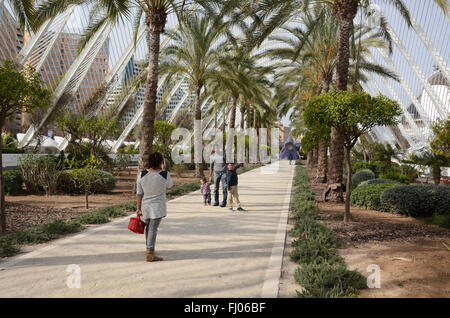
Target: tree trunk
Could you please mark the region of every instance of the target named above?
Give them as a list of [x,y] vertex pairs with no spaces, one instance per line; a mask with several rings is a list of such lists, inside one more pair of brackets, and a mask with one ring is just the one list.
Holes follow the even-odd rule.
[[[202,158],[202,151],[201,147],[202,139],[201,141],[202,135],[202,133],[201,124],[199,128],[195,125],[194,124],[194,129],[200,129],[200,131],[194,131],[194,139],[195,137],[194,143],[195,147],[194,148],[195,158]],[[199,83],[196,88],[195,113],[195,121],[200,121],[201,123],[201,106],[200,95],[203,84]],[[204,175],[202,163],[196,161],[195,166],[195,176],[198,178],[204,177]],[[196,153],[200,150],[200,154]]]
[[346,148],[346,152],[347,170],[348,170],[347,175],[347,183],[345,201],[345,205],[344,222],[348,222],[349,221],[351,216],[350,213],[350,204],[352,176],[352,170],[350,154],[351,150],[350,148]]
[[244,103],[240,110],[241,112],[241,118],[240,127],[242,131],[244,129],[245,121],[245,115],[246,107]]
[[311,150],[307,153],[307,157],[306,164],[307,168],[312,168],[313,156],[313,151]]
[[85,208],[88,209],[89,209],[88,198],[88,191],[86,191],[85,194]]
[[327,179],[328,165],[327,166],[328,158],[328,141],[325,139],[321,138],[319,142],[318,158],[317,175],[317,181],[321,183],[327,183]]
[[318,163],[318,149],[314,149],[313,151],[312,160],[312,167],[317,167]]
[[156,113],[157,90],[158,80],[158,67],[160,47],[160,34],[164,31],[167,15],[164,11],[158,10],[149,10],[146,17],[146,21],[148,28],[148,43],[149,65],[145,93],[145,101],[143,105],[143,111],[140,146],[139,157],[139,168],[143,169],[147,168],[149,156],[150,156],[153,150],[154,130],[154,124]]
[[[357,12],[359,2],[354,0],[341,0],[335,2],[333,6],[333,10],[339,22],[339,43],[336,70],[336,86],[338,90],[346,91],[348,82],[350,50],[350,35],[353,28],[353,20]],[[324,198],[336,202],[343,202],[343,176],[344,138],[340,130],[332,127],[331,131],[330,148],[330,162],[329,185],[326,191],[327,195],[324,195]]]
[[[320,138],[319,142],[318,157],[318,163],[316,177],[317,181],[321,183],[327,183],[328,163],[328,140],[324,138]],[[321,76],[322,80],[322,94],[329,92],[330,86],[332,79],[332,74],[324,74],[324,72]]]
[[[2,145],[2,140],[0,137],[0,223],[1,233],[7,232],[6,231],[6,219],[5,196],[4,181],[2,159],[2,151],[3,143]],[[5,119],[0,119],[0,128],[3,127],[4,123],[5,123]]]
[[434,182],[437,186],[438,185],[440,184],[441,176],[441,167],[439,166],[432,166],[431,168],[433,175]]
[[330,152],[330,163],[328,177],[328,187],[326,191],[329,193],[324,198],[333,202],[343,202],[343,164],[344,156],[343,137],[341,132],[337,128],[333,127],[331,129]]
[[230,117],[230,121],[229,126],[230,130],[232,127],[234,130],[235,126],[236,117],[237,103],[237,98],[233,97],[232,100],[232,107]]

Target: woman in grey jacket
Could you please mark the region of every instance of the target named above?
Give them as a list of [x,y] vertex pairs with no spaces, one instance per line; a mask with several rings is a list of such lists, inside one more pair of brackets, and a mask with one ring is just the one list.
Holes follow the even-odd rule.
[[147,252],[146,253],[146,261],[150,262],[163,260],[162,258],[155,255],[155,246],[157,231],[163,217],[167,216],[166,201],[166,189],[174,186],[166,167],[166,161],[161,153],[155,152],[150,155],[148,163],[149,168],[139,173],[137,180],[137,213],[141,214],[146,226],[145,232]]

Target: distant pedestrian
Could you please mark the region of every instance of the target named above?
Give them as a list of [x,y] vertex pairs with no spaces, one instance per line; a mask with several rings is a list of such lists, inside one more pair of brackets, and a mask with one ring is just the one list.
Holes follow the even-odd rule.
[[233,163],[228,163],[227,168],[227,175],[226,173],[227,178],[228,200],[228,205],[230,210],[233,211],[233,200],[236,202],[238,211],[245,211],[241,206],[241,204],[239,200],[238,187],[238,180],[237,169],[244,165],[240,164],[239,164],[235,166]]
[[140,172],[137,179],[137,213],[141,214],[146,226],[145,230],[146,242],[146,262],[161,261],[164,259],[155,255],[155,245],[158,228],[162,219],[167,216],[166,197],[166,189],[173,187],[173,182],[167,169],[166,162],[162,154],[155,152],[150,155],[147,165],[149,168]]
[[210,186],[212,183],[208,181],[207,180],[205,177],[202,177],[201,182],[201,194],[203,195],[204,205],[211,205],[211,193]]
[[289,153],[289,165],[293,164],[292,163],[293,157],[292,153]]

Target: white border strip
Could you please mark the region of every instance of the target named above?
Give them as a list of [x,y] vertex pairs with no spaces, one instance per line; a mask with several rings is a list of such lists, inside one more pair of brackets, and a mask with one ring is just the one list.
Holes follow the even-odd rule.
[[295,172],[295,165],[291,168],[290,180],[288,183],[287,191],[285,196],[283,208],[281,214],[277,232],[269,261],[268,267],[266,271],[262,293],[262,298],[278,298],[280,277],[281,277],[282,263],[284,252],[288,219],[293,179]]

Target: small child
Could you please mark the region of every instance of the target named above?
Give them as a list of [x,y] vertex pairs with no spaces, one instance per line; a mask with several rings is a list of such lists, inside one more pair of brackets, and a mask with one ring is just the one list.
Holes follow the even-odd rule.
[[204,203],[205,207],[207,205],[211,205],[211,194],[210,185],[213,183],[206,181],[208,180],[204,177],[200,179],[201,183],[201,194],[203,195]]
[[238,189],[238,180],[237,169],[244,165],[240,164],[239,164],[235,166],[233,163],[228,163],[227,166],[227,174],[226,176],[228,192],[228,205],[230,210],[233,211],[233,200],[234,198],[238,206],[237,210],[240,211],[245,211],[241,206],[241,204],[239,200]]

